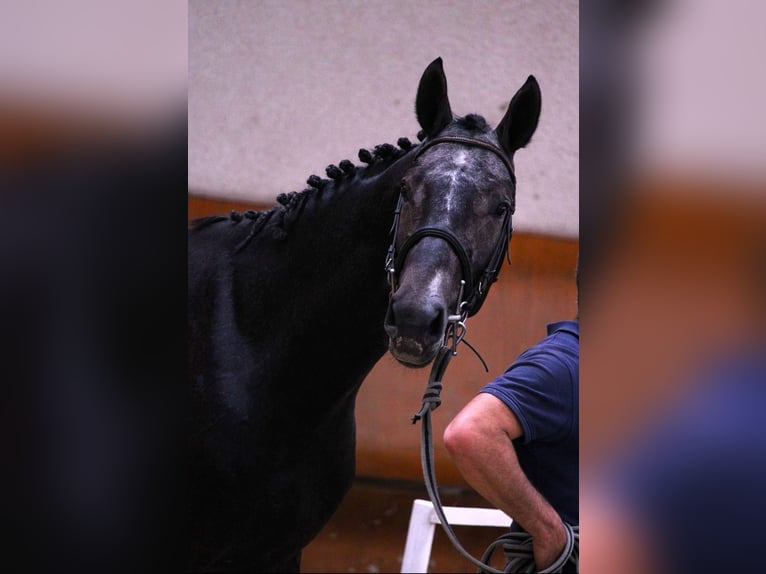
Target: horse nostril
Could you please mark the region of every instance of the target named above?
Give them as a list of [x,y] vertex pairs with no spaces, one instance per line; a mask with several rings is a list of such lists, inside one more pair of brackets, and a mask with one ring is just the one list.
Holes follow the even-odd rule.
[[389,337],[417,342],[419,344],[428,346],[436,343],[442,338],[446,325],[446,312],[444,307],[440,304],[432,302],[423,302],[406,298],[392,301],[386,313],[384,320],[384,329]]

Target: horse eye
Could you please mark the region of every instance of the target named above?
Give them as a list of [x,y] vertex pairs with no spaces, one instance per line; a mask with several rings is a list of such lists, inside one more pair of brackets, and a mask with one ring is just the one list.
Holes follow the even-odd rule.
[[509,203],[505,201],[502,201],[498,206],[496,210],[496,215],[500,216],[505,214],[508,210],[510,207]]

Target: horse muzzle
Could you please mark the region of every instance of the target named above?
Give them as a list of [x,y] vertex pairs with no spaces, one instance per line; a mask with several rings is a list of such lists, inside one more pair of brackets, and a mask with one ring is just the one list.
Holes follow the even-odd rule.
[[443,341],[447,320],[447,315],[445,307],[437,303],[427,302],[418,303],[395,296],[391,300],[385,320],[384,326],[389,338],[389,349],[394,358],[405,366],[415,368],[423,367],[429,364],[434,358]]

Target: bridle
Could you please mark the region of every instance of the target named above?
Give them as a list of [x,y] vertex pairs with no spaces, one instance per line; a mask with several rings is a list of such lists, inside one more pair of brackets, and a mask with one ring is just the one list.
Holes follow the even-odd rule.
[[[458,238],[450,230],[439,227],[423,227],[418,229],[409,236],[397,252],[396,243],[403,200],[400,194],[395,211],[391,233],[392,239],[387,254],[385,267],[389,280],[392,296],[397,286],[397,280],[407,255],[417,242],[426,237],[436,237],[447,242],[459,260],[463,283],[458,301],[458,313],[463,319],[475,315],[482,306],[491,285],[496,281],[504,258],[508,258],[508,249],[512,234],[512,216],[515,209],[514,201],[507,202],[501,231],[487,266],[474,283],[470,260],[465,249]],[[427,150],[441,143],[458,143],[491,151],[502,161],[508,170],[515,190],[516,179],[512,163],[505,152],[499,147],[485,141],[463,136],[442,136],[424,142],[413,156],[413,162]]]
[[[487,370],[486,364],[476,350],[463,340],[466,331],[465,320],[478,312],[486,298],[490,287],[496,281],[504,258],[508,257],[508,249],[512,234],[511,220],[515,206],[512,201],[505,211],[502,228],[487,266],[474,284],[469,257],[458,238],[447,229],[436,227],[420,227],[406,239],[398,253],[395,248],[403,199],[400,194],[397,204],[391,232],[392,238],[386,257],[385,269],[388,274],[391,292],[389,307],[397,286],[397,279],[408,253],[417,242],[426,237],[434,237],[446,241],[459,259],[462,276],[456,311],[454,315],[449,315],[442,345],[434,359],[420,410],[412,417],[413,424],[422,419],[421,431],[421,463],[426,487],[435,511],[444,530],[456,550],[484,573],[501,574],[514,571],[531,571],[534,567],[531,549],[531,538],[525,533],[507,533],[491,544],[480,560],[474,557],[462,547],[447,519],[441,503],[435,474],[431,414],[441,403],[442,379],[451,358],[457,354],[457,345],[462,341],[477,354]],[[424,142],[415,154],[413,161],[431,147],[441,143],[457,143],[489,150],[502,160],[508,171],[515,189],[516,179],[511,161],[502,149],[485,141],[461,136],[442,136]],[[574,555],[576,560],[579,529],[565,524],[567,537],[566,547],[554,564],[540,572],[558,572]],[[488,565],[494,548],[502,545],[509,559],[504,570],[498,570]]]
[[[442,379],[451,358],[457,354],[457,345],[462,341],[466,331],[465,320],[478,312],[487,296],[490,287],[496,280],[504,258],[508,257],[509,244],[512,234],[512,216],[514,209],[513,201],[506,207],[502,228],[487,266],[475,283],[468,255],[460,241],[450,230],[439,227],[422,227],[413,232],[403,243],[401,249],[397,252],[396,243],[403,200],[400,194],[396,207],[391,232],[391,243],[387,253],[385,268],[390,282],[389,308],[397,287],[397,279],[408,253],[416,243],[426,237],[433,237],[445,240],[459,259],[462,276],[455,314],[449,315],[443,341],[433,362],[420,411],[412,417],[413,424],[422,418],[421,459],[426,488],[442,525],[455,548],[474,564],[483,568],[488,568],[463,549],[446,519],[440,500],[435,476],[431,422],[431,412],[441,404]],[[413,157],[413,162],[428,149],[441,143],[456,143],[488,150],[500,158],[508,170],[515,190],[516,179],[512,163],[503,150],[496,146],[478,139],[461,136],[441,136],[424,142]]]

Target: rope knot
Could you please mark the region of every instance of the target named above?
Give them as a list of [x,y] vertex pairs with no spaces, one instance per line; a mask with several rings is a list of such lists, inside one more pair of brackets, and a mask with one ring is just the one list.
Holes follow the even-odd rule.
[[423,395],[422,400],[422,405],[419,411],[411,419],[413,424],[420,420],[427,411],[432,411],[439,407],[441,403],[440,394],[443,386],[441,381],[437,380],[429,381],[429,382]]

